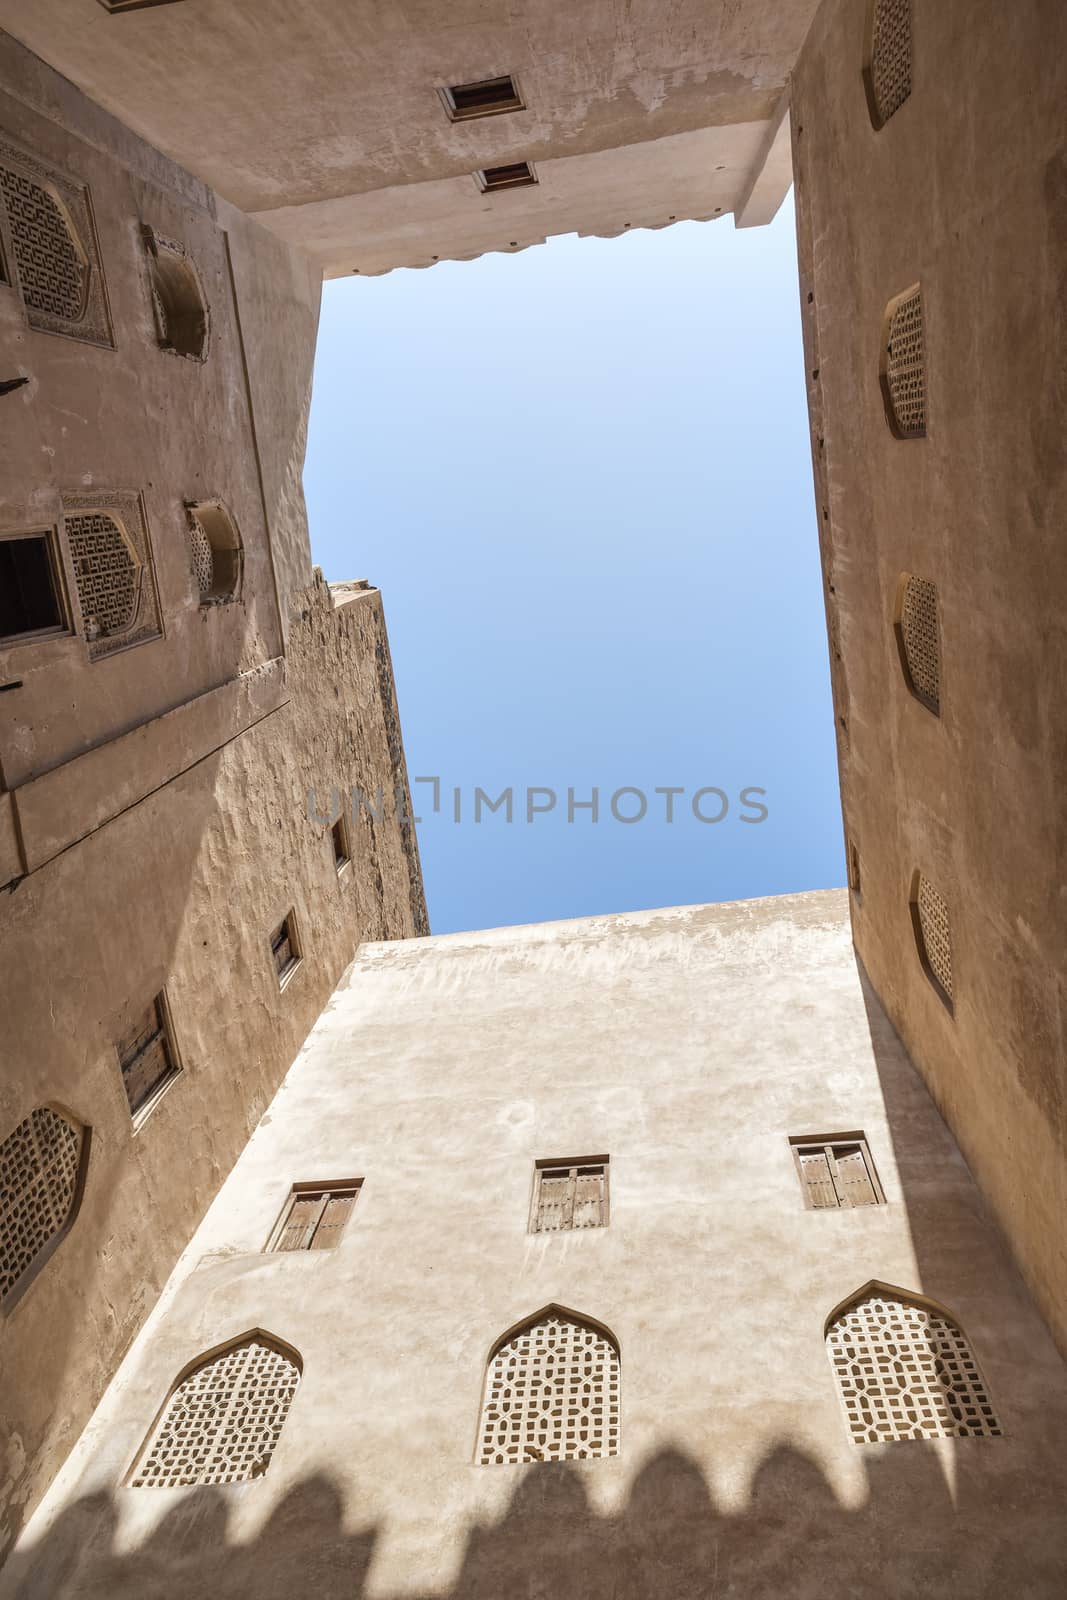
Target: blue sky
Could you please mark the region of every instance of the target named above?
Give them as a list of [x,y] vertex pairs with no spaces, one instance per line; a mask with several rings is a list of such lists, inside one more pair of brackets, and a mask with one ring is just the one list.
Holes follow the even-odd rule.
[[[791,201],[769,228],[735,231],[730,217],[604,240],[566,236],[522,252],[325,285],[305,481],[315,558],[330,580],[366,577],[383,589],[410,776],[439,779],[440,811],[430,782],[413,784],[431,925],[436,932],[788,892],[845,882],[805,398]],[[721,821],[698,821],[692,803],[698,790],[721,790],[729,806]],[[477,787],[493,800],[510,787],[514,815],[473,812]],[[704,818],[722,814],[722,796],[707,792],[696,801]],[[599,820],[567,800],[585,801],[599,790]]]

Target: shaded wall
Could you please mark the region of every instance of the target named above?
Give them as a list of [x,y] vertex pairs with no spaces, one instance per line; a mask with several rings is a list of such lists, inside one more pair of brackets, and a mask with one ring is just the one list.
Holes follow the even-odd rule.
[[[17,289],[0,285],[4,371],[31,381],[2,399],[5,448],[0,459],[0,532],[53,527],[72,583],[61,496],[82,489],[142,493],[161,615],[160,637],[94,661],[76,608],[69,634],[0,650],[0,812],[0,1142],[40,1104],[56,1104],[92,1131],[84,1198],[72,1228],[17,1301],[0,1311],[0,1554],[54,1475],[361,939],[424,933],[426,920],[397,710],[381,597],[369,584],[332,592],[311,567],[300,480],[319,294],[316,270],[123,128],[9,38],[0,34],[0,138],[89,185],[114,341],[95,345],[31,327]],[[146,222],[190,251],[206,291],[212,329],[206,362],[190,362],[158,347],[140,225]],[[140,1127],[131,1121],[116,1046],[156,995],[165,988],[181,1072]],[[245,561],[239,597],[227,605],[200,605],[182,501],[219,497],[240,527]],[[389,797],[379,819],[361,814],[350,827],[351,865],[339,876],[326,820],[330,793],[356,787]],[[270,952],[270,933],[293,910],[303,963],[282,991]]]
[[[899,1596],[1060,1595],[1067,1570],[1062,1432],[1067,1416],[1067,1375],[943,1123],[855,965],[840,891],[731,905],[688,908],[364,947],[270,1106],[57,1485],[11,1562],[3,1597],[193,1593],[282,1597],[303,1586],[330,1600],[417,1595],[765,1596],[842,1592]],[[1004,1437],[857,1447],[849,1437],[824,1345],[824,1322],[839,1302],[873,1278],[928,1295],[955,1314],[971,1339],[999,1415]],[[603,1461],[507,1467],[473,1465],[485,1363],[495,1338],[551,1301],[606,1323],[621,1349],[621,1455]],[[173,1380],[197,1354],[256,1326],[290,1343],[303,1359],[303,1377],[275,1454],[261,1480],[219,1489],[128,1489],[125,1477]],[[887,1198],[885,1207],[829,1213],[805,1210],[787,1137],[859,1129],[866,1133]],[[610,1225],[576,1234],[527,1233],[534,1160],[608,1153],[612,1163]],[[291,1182],[362,1176],[365,1185],[338,1249],[300,1254],[262,1253]]]
[[[1067,1349],[1067,1054],[1064,1035],[1067,825],[1062,793],[1067,751],[1062,688],[1067,670],[1067,569],[1062,558],[1067,491],[1062,444],[1067,396],[1067,177],[1063,141],[1067,11],[1054,0],[1025,0],[1009,9],[950,0],[913,0],[911,94],[881,130],[873,128],[863,82],[865,5],[825,0],[794,74],[792,114],[802,301],[845,825],[858,851],[862,892],[853,896],[854,939],[874,986],[955,1135],[1062,1349]],[[900,441],[888,429],[878,377],[886,303],[919,282],[925,323],[927,436]],[[901,574],[914,573],[938,585],[942,705],[936,717],[908,690],[893,629]],[[913,874],[922,869],[950,906],[955,1012],[946,1009],[919,962],[909,905]]]

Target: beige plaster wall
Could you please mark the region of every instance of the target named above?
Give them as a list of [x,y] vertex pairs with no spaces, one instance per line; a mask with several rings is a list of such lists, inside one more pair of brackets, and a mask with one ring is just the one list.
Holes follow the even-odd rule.
[[[114,331],[113,350],[30,329],[16,290],[0,285],[3,376],[25,372],[30,384],[1,399],[0,530],[59,525],[61,493],[95,487],[143,493],[165,635],[102,661],[89,661],[82,631],[0,653],[0,733],[0,1121],[0,1142],[39,1104],[57,1104],[92,1131],[86,1190],[73,1226],[16,1303],[0,1313],[0,1554],[46,1488],[360,941],[427,931],[381,595],[366,583],[334,594],[311,567],[300,479],[319,293],[316,269],[128,132],[8,37],[0,34],[0,136],[90,185]],[[192,364],[157,348],[138,228],[143,220],[189,247],[207,290],[212,328],[207,362]],[[135,1132],[122,1084],[116,1042],[161,989],[167,996],[182,1073]],[[230,506],[244,538],[244,580],[238,603],[202,608],[194,585],[182,501],[217,496]],[[352,862],[339,877],[323,809],[353,786],[390,797],[381,817],[352,819]],[[268,939],[289,910],[295,911],[303,963],[280,991]]]
[[[755,1597],[1061,1595],[1067,1563],[1064,1367],[997,1236],[953,1141],[854,961],[845,893],[833,892],[365,946],[314,1029],[0,1585],[2,1597],[174,1596],[465,1597]],[[848,1436],[823,1343],[824,1322],[840,1301],[874,1277],[932,1297],[957,1315],[972,1341],[1003,1423],[1003,1438],[856,1447]],[[506,1467],[473,1465],[484,1365],[494,1338],[551,1301],[594,1317],[612,1329],[622,1349],[622,1454],[613,1460]],[[304,1362],[297,1396],[266,1476],[241,1486],[172,1491],[123,1488],[123,1480],[175,1376],[200,1352],[257,1326],[291,1343]],[[863,1128],[887,1194],[884,1208],[836,1213],[805,1211],[787,1136]],[[534,1160],[608,1153],[611,1159],[611,1225],[575,1235],[526,1232]],[[292,1181],[362,1176],[365,1185],[338,1250],[303,1255],[260,1253]]]
[[[1067,11],[1054,0],[1025,0],[1004,12],[951,0],[913,0],[912,94],[880,132],[872,127],[863,87],[864,6],[826,0],[793,79],[792,123],[811,418],[846,829],[859,850],[862,892],[852,903],[856,943],[874,984],[957,1138],[1059,1342],[1067,1350],[1067,1067],[1065,995],[1067,815],[1064,808],[1067,581],[1063,550],[1067,492],[1062,443],[1067,412],[1067,216],[1063,130]],[[927,437],[897,441],[886,426],[878,376],[883,313],[891,296],[921,284],[926,342]],[[898,582],[906,571],[934,580],[939,592],[942,676],[941,715],[935,718],[907,689],[892,628]],[[916,868],[936,882],[950,906],[956,1013],[943,1006],[918,961],[908,902]]]
[[[563,231],[605,232],[727,212],[754,186],[762,148],[818,0],[738,0],[710,7],[702,0],[590,0],[579,10],[555,0],[527,0],[520,8],[487,7],[475,0],[442,5],[429,0],[318,0],[311,12],[286,0],[180,0],[112,16],[92,0],[0,0],[0,25],[226,198],[304,248],[330,273],[370,272],[528,245]],[[525,110],[452,125],[437,89],[506,73],[518,78]],[[540,188],[482,197],[471,175],[481,168],[530,160],[542,175]],[[776,178],[776,205],[789,187],[788,164]]]

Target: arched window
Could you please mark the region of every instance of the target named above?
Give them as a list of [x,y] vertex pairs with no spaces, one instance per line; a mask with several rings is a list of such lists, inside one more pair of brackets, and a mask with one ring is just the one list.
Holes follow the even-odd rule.
[[912,61],[911,0],[869,0],[864,80],[872,123],[879,130],[910,96]]
[[854,1443],[863,1444],[946,1437],[994,1437],[1002,1432],[966,1335],[948,1314],[904,1293],[873,1282],[833,1315],[826,1332],[827,1348]]
[[620,1364],[617,1344],[609,1332],[558,1306],[550,1306],[509,1334],[494,1348],[488,1363],[477,1458],[480,1464],[517,1464],[540,1461],[593,1459],[618,1455],[620,1434]]
[[187,503],[192,567],[202,605],[235,598],[239,592],[243,559],[242,543],[235,521],[222,502]]
[[158,343],[162,349],[198,361],[206,360],[209,326],[207,306],[198,273],[182,245],[163,238],[150,226],[144,225],[142,230],[147,256],[149,277]]
[[924,969],[950,1010],[954,1002],[952,938],[948,905],[938,888],[922,872],[915,872],[913,879],[911,901],[913,928],[919,955]]
[[911,574],[904,574],[899,584],[895,625],[900,660],[908,687],[918,700],[936,715],[940,715],[940,640],[937,587],[931,580]]
[[20,294],[29,325],[35,329],[109,347],[113,343],[89,193],[85,185],[42,163],[35,155],[0,140],[0,224],[6,218],[9,251],[5,271],[0,273]]
[[64,523],[89,655],[91,660],[161,636],[162,631],[144,507],[140,494],[128,491],[98,491],[64,497]]
[[14,1304],[72,1224],[81,1197],[88,1154],[88,1130],[51,1107],[37,1107],[0,1145],[0,1304],[6,1311]]
[[181,1379],[169,1397],[129,1480],[132,1487],[173,1487],[236,1482],[259,1478],[268,1468],[300,1379],[300,1365],[297,1353],[258,1330],[199,1362]]
[[880,375],[887,421],[894,436],[900,439],[922,438],[926,432],[926,399],[924,313],[920,286],[917,284],[889,302],[884,315]]

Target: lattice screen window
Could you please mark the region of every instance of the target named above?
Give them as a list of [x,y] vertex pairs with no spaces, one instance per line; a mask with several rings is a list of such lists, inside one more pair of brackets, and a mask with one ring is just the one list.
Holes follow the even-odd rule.
[[913,918],[920,957],[924,967],[945,1000],[951,1006],[954,998],[952,945],[949,913],[947,903],[938,889],[930,880],[920,873],[917,877],[912,900]]
[[170,1396],[149,1443],[130,1478],[131,1487],[180,1487],[245,1481],[263,1476],[271,1460],[301,1377],[296,1353],[285,1351],[266,1335],[257,1333],[201,1363],[180,1382]]
[[884,1197],[866,1141],[862,1134],[845,1134],[819,1138],[791,1138],[791,1142],[806,1206],[810,1209],[844,1209],[882,1204]]
[[28,1286],[30,1279],[73,1222],[83,1185],[88,1149],[87,1130],[49,1107],[36,1107],[0,1145],[0,1304],[7,1310]]
[[112,338],[88,189],[20,150],[0,140],[0,195],[10,246],[12,281],[19,291],[31,328],[110,346]]
[[161,636],[161,626],[158,599],[148,542],[147,523],[139,495],[125,492],[64,497],[64,524],[73,564],[75,583],[91,660]]
[[909,97],[912,86],[912,37],[911,0],[870,0],[868,26],[868,47],[865,80],[872,121],[876,128],[881,128]]
[[243,561],[243,548],[237,525],[229,511],[220,501],[187,504],[192,569],[202,605],[235,599],[240,589]]
[[902,665],[909,688],[928,709],[940,715],[940,643],[937,588],[931,580],[908,574],[901,579],[898,603],[897,637]]
[[361,1179],[325,1184],[302,1183],[294,1185],[268,1246],[270,1251],[285,1252],[329,1249],[338,1245],[352,1212],[361,1187]]
[[140,1013],[135,1017],[117,1047],[123,1082],[131,1113],[138,1121],[142,1120],[163,1090],[177,1075],[180,1070],[172,1038],[165,995],[161,993]]
[[599,1458],[618,1455],[620,1446],[620,1366],[618,1349],[610,1335],[557,1308],[551,1308],[505,1339],[495,1350],[488,1364],[478,1454],[479,1464],[516,1464],[537,1461]]
[[540,1161],[536,1163],[534,1193],[530,1227],[531,1232],[561,1231],[606,1226],[608,1221],[608,1157],[595,1157],[569,1161]]
[[827,1348],[854,1443],[877,1444],[908,1439],[999,1436],[1001,1431],[984,1382],[966,1336],[950,1317],[882,1289],[865,1294],[837,1316],[827,1331]]
[[926,431],[926,396],[924,322],[921,289],[917,286],[890,302],[885,315],[885,332],[881,376],[888,423],[895,436],[902,439],[922,437]]

